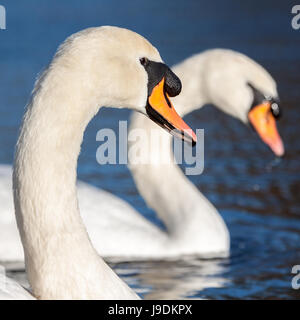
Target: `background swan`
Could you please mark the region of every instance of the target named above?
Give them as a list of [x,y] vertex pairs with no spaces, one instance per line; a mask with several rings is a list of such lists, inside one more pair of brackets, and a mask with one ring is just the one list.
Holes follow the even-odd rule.
[[34,300],[35,298],[26,290],[19,284],[17,282],[10,278],[5,276],[5,269],[0,264],[0,300]]
[[[105,191],[93,187],[79,181],[78,189],[79,205],[92,242],[97,250],[106,257],[141,259],[152,258],[152,259],[173,258],[186,254],[193,254],[209,256],[226,256],[229,252],[229,236],[228,231],[221,217],[215,208],[183,174],[177,165],[150,164],[146,165],[132,163],[130,167],[139,190],[149,206],[153,208],[164,222],[167,228],[166,233],[144,218],[126,202]],[[247,123],[248,113],[253,105],[257,105],[262,102],[255,100],[278,96],[275,82],[265,69],[246,56],[234,51],[221,49],[217,49],[204,52],[191,57],[172,68],[181,77],[183,84],[182,93],[173,99],[181,116],[200,108],[207,103],[212,103],[222,110]],[[8,204],[7,213],[2,218],[9,217],[11,227],[0,242],[0,260],[22,260],[22,250],[10,211],[11,201],[4,201]],[[150,134],[151,129],[158,129],[147,118],[135,113],[132,118],[131,129],[144,128]],[[161,155],[165,152],[168,158],[172,153],[171,149],[161,149],[157,144],[157,149],[151,149],[151,153]],[[11,171],[6,169],[7,182],[9,186]],[[283,151],[283,147],[278,139],[278,155]],[[171,140],[168,135],[163,132],[158,132],[164,139]],[[175,195],[170,202],[170,194],[173,190]],[[3,186],[2,190],[8,190],[7,186]],[[6,242],[11,244],[5,249]],[[258,91],[262,94],[260,98]]]
[[[156,122],[166,121],[181,131],[189,128],[177,114],[167,95],[177,95],[181,89],[181,82],[162,61],[158,51],[142,37],[131,31],[114,27],[101,27],[84,30],[68,38],[58,50],[50,65],[37,82],[24,118],[16,148],[13,178],[15,212],[24,251],[27,276],[35,297],[41,299],[137,299],[137,295],[120,279],[98,254],[92,245],[79,213],[76,191],[76,168],[84,131],[91,118],[98,112],[100,106],[107,105],[119,108],[127,107],[149,115]],[[188,138],[195,142],[195,136],[192,132]]]
[[[182,79],[183,87],[181,95],[173,99],[178,107],[178,113],[182,116],[209,103],[247,124],[252,113],[264,108],[258,118],[251,122],[261,137],[272,149],[276,155],[282,156],[284,152],[283,144],[276,128],[275,117],[279,117],[278,95],[275,82],[269,74],[263,67],[244,55],[230,50],[215,49],[190,57],[173,68],[174,72]],[[133,158],[130,168],[139,191],[145,200],[149,207],[153,208],[164,223],[167,229],[168,242],[174,250],[162,245],[159,253],[153,251],[153,256],[168,256],[171,252],[180,255],[203,255],[207,257],[228,255],[230,246],[229,233],[222,218],[214,207],[187,178],[174,162],[164,164],[154,161],[149,164],[135,164]],[[160,155],[160,159],[166,159],[171,158],[172,152],[166,145],[171,145],[171,139],[162,132],[157,132],[166,143],[151,146],[151,152]],[[132,115],[130,130],[142,128],[147,131],[148,137],[155,128],[148,119],[144,119],[138,114]]]

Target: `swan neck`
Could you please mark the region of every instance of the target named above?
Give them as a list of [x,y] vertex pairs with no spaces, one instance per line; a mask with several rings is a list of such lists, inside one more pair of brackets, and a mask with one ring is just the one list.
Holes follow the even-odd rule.
[[[154,124],[148,119],[139,114],[133,114],[129,131],[134,133],[133,129],[142,129],[149,141],[153,132],[160,137],[159,141],[164,141],[160,143],[151,144],[151,149],[147,153],[154,157],[149,157],[147,163],[134,162],[134,158],[129,158],[131,171],[139,192],[145,200],[148,206],[155,210],[159,217],[164,223],[169,233],[179,234],[186,230],[188,225],[192,225],[205,214],[209,215],[211,210],[215,215],[215,210],[211,204],[207,201],[193,184],[184,174],[178,166],[173,160],[172,143],[172,139],[171,135],[163,131]],[[132,148],[134,142],[129,141],[129,148]],[[206,209],[202,212],[198,210],[201,206]],[[153,161],[157,155],[158,162]]]
[[[155,159],[156,155],[159,159],[170,159],[169,164],[156,163],[144,164],[140,163],[134,164],[130,158],[130,166],[136,185],[149,207],[155,210],[158,215],[163,221],[169,232],[177,235],[185,233],[198,223],[203,225],[203,221],[215,221],[219,215],[214,207],[184,174],[178,166],[173,160],[172,141],[171,135],[162,131],[157,133],[163,143],[161,144],[152,144],[149,152]],[[181,117],[197,109],[201,108],[204,104],[209,103],[205,88],[205,74],[204,70],[205,64],[205,60],[203,56],[199,55],[190,58],[172,68],[173,72],[182,80],[182,92],[176,97],[172,98],[175,107]],[[145,130],[146,135],[150,140],[151,132],[158,129],[149,119],[145,118],[138,114],[134,114],[131,121],[130,130],[137,129],[141,129]],[[219,223],[223,227],[223,221]],[[129,145],[133,144],[129,140]]]
[[210,102],[210,98],[206,95],[205,80],[205,57],[201,55],[197,55],[199,56],[194,56],[183,61],[183,62],[172,67],[173,72],[181,79],[182,85],[182,90],[180,94],[172,99],[172,101],[179,115],[182,117],[193,111],[198,109]]
[[59,75],[53,79],[51,72],[37,85],[24,117],[16,149],[13,177],[15,212],[24,250],[26,269],[28,277],[33,293],[37,298],[46,299],[68,299],[103,298],[100,285],[103,278],[103,269],[110,276],[115,277],[114,274],[97,254],[91,243],[79,213],[76,189],[76,182],[77,160],[79,154],[85,128],[94,114],[82,107],[90,102],[84,97],[79,94],[80,90],[70,92],[70,87],[68,83],[55,81]]

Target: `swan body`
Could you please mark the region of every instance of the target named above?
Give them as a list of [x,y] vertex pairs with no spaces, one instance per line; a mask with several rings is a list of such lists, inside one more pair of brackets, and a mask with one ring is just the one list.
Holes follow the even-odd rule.
[[[175,259],[185,255],[197,255],[206,257],[225,256],[229,254],[230,242],[228,230],[223,220],[215,208],[185,176],[176,164],[136,164],[132,161],[129,166],[139,190],[149,206],[155,210],[167,227],[167,231],[163,231],[144,218],[135,210],[125,202],[106,192],[83,183],[79,182],[78,187],[78,194],[80,210],[85,224],[94,247],[104,256],[109,258],[144,259]],[[276,84],[270,75],[259,65],[249,58],[237,52],[221,49],[215,49],[198,54],[173,67],[173,71],[180,76],[183,83],[183,89],[180,95],[174,98],[178,112],[182,116],[199,108],[208,103],[212,103],[222,110],[246,123],[247,115],[253,100],[253,93],[246,82],[250,82],[267,96],[277,97]],[[158,128],[151,121],[139,113],[135,113],[132,117],[130,130],[142,128],[150,135],[151,130]],[[163,154],[172,155],[172,149],[158,147],[151,150],[152,154]],[[22,259],[22,252],[20,247],[19,253],[13,258],[13,250],[4,254],[14,260]],[[171,138],[162,131],[158,133],[171,145]],[[15,241],[10,242],[16,248],[19,242],[15,228]],[[9,177],[11,173],[9,169],[5,172]],[[171,193],[176,195],[169,201]]]
[[[159,238],[157,245],[158,250],[163,237],[166,238],[155,225],[150,224],[148,229],[147,220],[131,206],[127,202],[108,192],[90,185],[82,181],[78,181],[77,186],[79,207],[84,224],[95,249],[105,257],[110,258],[123,258],[125,249],[127,256],[137,257],[137,252],[143,252],[143,243],[140,242],[136,243],[137,231],[142,239],[144,231],[148,239],[148,243],[151,244],[151,238],[155,239]],[[8,165],[0,165],[0,201],[1,205],[0,224],[1,228],[0,237],[0,261],[5,262],[19,262],[24,261],[24,256],[23,249],[15,219],[13,212],[12,177],[12,168]],[[152,251],[153,243],[146,254],[150,255]],[[133,235],[130,231],[136,228],[137,230]],[[110,230],[118,230],[118,232],[113,232]]]
[[[180,80],[163,62],[157,50],[146,39],[131,31],[115,27],[89,28],[71,36],[61,45],[49,66],[37,81],[22,124],[16,148],[13,175],[13,192],[16,219],[24,251],[26,272],[34,297],[41,299],[137,299],[138,297],[114,272],[104,261],[93,246],[80,216],[76,186],[77,159],[79,154],[85,128],[101,106],[112,106],[118,108],[130,108],[149,115],[156,122],[167,121],[181,132],[189,128],[177,114],[168,98],[168,94],[179,94],[181,86]],[[190,133],[189,139],[194,141],[195,137],[194,133]]]
[[19,284],[15,281],[4,275],[0,275],[0,300],[35,300],[35,298]]

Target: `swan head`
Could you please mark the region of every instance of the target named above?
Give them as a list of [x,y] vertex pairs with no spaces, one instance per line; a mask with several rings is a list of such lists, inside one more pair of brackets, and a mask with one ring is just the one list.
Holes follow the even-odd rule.
[[218,108],[245,123],[250,123],[260,137],[271,149],[277,156],[283,156],[284,152],[284,147],[276,126],[276,121],[280,116],[280,105],[275,81],[265,69],[254,61],[243,54],[229,50],[216,49],[211,51],[207,54],[205,66],[206,81],[203,85],[207,96],[207,100],[217,106]]
[[178,95],[181,90],[181,83],[179,79],[162,60],[158,50],[154,47],[144,38],[138,34],[126,29],[108,26],[94,28],[86,29],[71,36],[61,45],[49,69],[56,69],[56,79],[60,76],[59,69],[64,73],[62,78],[64,83],[72,83],[72,96],[82,94],[81,100],[85,100],[85,109],[88,104],[92,114],[96,114],[100,106],[108,106],[118,108],[129,108],[145,114],[159,125],[170,132],[192,143],[196,143],[196,135],[176,112],[169,98]]

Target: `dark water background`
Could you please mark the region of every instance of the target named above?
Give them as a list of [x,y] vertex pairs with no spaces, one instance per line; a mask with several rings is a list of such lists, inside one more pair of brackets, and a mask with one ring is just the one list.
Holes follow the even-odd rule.
[[[222,299],[243,298],[272,298],[283,299],[300,297],[300,290],[291,289],[291,267],[300,263],[300,201],[299,197],[300,179],[299,144],[300,126],[299,104],[300,96],[300,32],[291,28],[291,8],[297,2],[281,1],[226,1],[166,0],[162,1],[118,0],[76,0],[64,1],[2,0],[0,4],[5,5],[7,12],[7,30],[0,32],[0,163],[11,163],[19,125],[36,75],[50,60],[60,42],[69,35],[83,28],[100,25],[116,25],[132,29],[145,36],[159,49],[164,60],[170,65],[177,63],[189,56],[209,48],[221,47],[234,49],[246,54],[263,65],[277,81],[284,116],[279,123],[279,129],[286,147],[286,157],[282,160],[275,160],[271,152],[248,127],[209,106],[188,115],[185,119],[192,127],[205,129],[205,169],[203,175],[190,177],[219,210],[226,222],[231,233],[232,253],[230,259],[206,261],[196,260],[172,262],[121,263],[113,265],[118,273],[146,298],[218,298]],[[148,209],[138,193],[126,165],[100,167],[96,161],[96,133],[101,127],[117,128],[119,120],[129,119],[130,111],[107,109],[100,112],[87,128],[79,162],[78,175],[80,179],[112,192],[129,202],[144,215],[157,222],[154,213]]]

